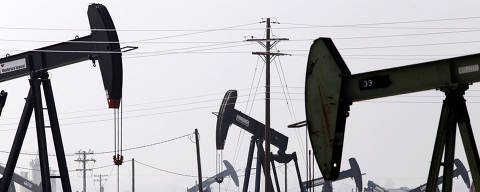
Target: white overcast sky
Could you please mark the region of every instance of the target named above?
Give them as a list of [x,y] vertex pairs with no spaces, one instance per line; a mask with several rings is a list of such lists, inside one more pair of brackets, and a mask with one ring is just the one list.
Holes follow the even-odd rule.
[[[215,175],[215,131],[216,117],[210,113],[217,111],[224,93],[229,89],[238,89],[240,97],[236,108],[264,122],[263,75],[254,105],[245,106],[255,72],[255,88],[263,62],[249,52],[262,50],[259,45],[242,42],[248,36],[262,37],[264,24],[257,24],[263,18],[270,17],[281,23],[272,26],[274,36],[292,39],[278,44],[278,50],[294,54],[276,61],[281,63],[292,100],[287,106],[276,67],[272,65],[272,123],[272,127],[289,137],[288,152],[297,152],[303,179],[305,179],[305,129],[292,130],[285,128],[288,124],[304,120],[303,90],[308,49],[313,39],[320,37],[332,37],[351,71],[355,73],[474,53],[479,51],[480,2],[470,1],[389,1],[377,0],[367,1],[232,1],[208,0],[140,1],[98,1],[108,7],[123,46],[140,46],[138,50],[124,54],[124,148],[154,143],[190,133],[196,128],[200,130],[203,175]],[[347,158],[356,157],[364,174],[364,186],[369,179],[387,187],[415,187],[426,182],[441,107],[442,93],[436,90],[356,103],[352,105],[346,129],[342,169],[349,169]],[[113,149],[113,131],[112,112],[106,108],[106,100],[99,70],[88,61],[50,71],[66,153],[73,153],[79,150],[109,151]],[[90,1],[4,1],[0,7],[0,55],[12,54],[90,34],[86,11]],[[124,156],[128,160],[132,158],[155,167],[185,174],[196,175],[195,145],[186,137],[172,142],[147,148],[125,152]],[[2,131],[0,135],[0,150],[10,150],[15,131],[28,89],[28,81],[26,77],[1,83],[0,88],[8,92],[9,96],[0,121]],[[184,191],[195,183],[196,178],[177,176],[136,164],[136,191]],[[243,175],[250,135],[244,134],[239,140],[240,128],[231,126],[223,156]],[[477,141],[480,136],[478,115],[480,115],[480,88],[474,85],[467,93],[468,106]],[[98,191],[98,183],[94,183],[92,174],[109,174],[106,191],[116,191],[116,171],[111,167],[96,169],[88,174],[88,191]],[[120,167],[120,191],[131,191],[130,162]],[[444,21],[360,26],[341,26],[352,24],[379,23],[455,18],[473,18]],[[37,152],[35,130],[29,129],[22,152]],[[94,155],[97,162],[88,166],[97,167],[112,164],[112,154]],[[298,191],[293,164],[288,171],[290,191]],[[71,172],[72,190],[81,190],[81,174]],[[355,185],[351,179],[333,184],[336,189],[349,190]],[[197,30],[218,29],[245,24],[237,28],[173,37]],[[228,178],[221,187],[223,191],[238,191]],[[466,163],[462,145],[458,139],[456,156]],[[27,167],[32,156],[21,156],[18,163],[19,167]],[[70,171],[80,167],[72,157],[66,157]],[[462,182],[456,178],[453,185],[460,191],[467,190]],[[369,36],[403,35],[418,34],[390,37],[358,38]],[[54,30],[23,30],[11,28],[38,28]],[[6,163],[7,154],[1,153],[0,163]],[[56,169],[55,160],[50,158],[51,168]],[[154,57],[144,52],[158,51]],[[49,152],[54,152],[50,137]],[[156,38],[142,43],[137,40]],[[283,182],[283,169],[278,171]],[[297,27],[317,24],[317,27]],[[149,56],[135,58],[133,54]],[[320,176],[317,168],[314,175]],[[185,48],[204,46],[196,49]],[[253,181],[249,188],[253,190]]]

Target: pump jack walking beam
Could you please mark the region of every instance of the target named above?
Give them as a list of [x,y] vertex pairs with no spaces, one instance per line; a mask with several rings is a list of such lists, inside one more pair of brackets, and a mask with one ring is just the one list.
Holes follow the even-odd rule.
[[62,140],[50,81],[48,77],[48,70],[87,60],[97,61],[98,60],[106,93],[109,108],[119,108],[122,91],[122,63],[121,52],[117,34],[111,18],[106,7],[100,4],[91,4],[88,8],[88,16],[92,33],[90,35],[65,42],[26,52],[0,59],[0,82],[7,81],[16,78],[29,75],[30,88],[16,134],[14,140],[0,184],[0,191],[7,191],[18,159],[32,113],[35,111],[35,115],[40,164],[42,183],[42,192],[51,192],[49,166],[48,159],[43,112],[41,90],[41,85],[43,85],[44,94],[47,107],[57,160],[63,192],[72,192],[71,188]]
[[[440,89],[446,93],[446,99],[442,108],[442,112],[429,175],[427,191],[433,192],[440,164],[444,165],[444,187],[445,191],[451,191],[451,174],[453,167],[453,159],[455,147],[455,124],[458,124],[473,179],[475,185],[480,186],[480,162],[477,148],[474,139],[463,94],[467,89],[469,84],[480,81],[480,54],[470,55],[375,71],[352,75],[332,41],[328,38],[319,38],[311,45],[307,66],[305,89],[305,100],[307,123],[312,144],[318,165],[324,177],[328,179],[334,179],[338,177],[340,168],[346,119],[349,115],[349,109],[352,102],[403,94],[433,89]],[[442,164],[440,159],[445,148],[445,158]]]

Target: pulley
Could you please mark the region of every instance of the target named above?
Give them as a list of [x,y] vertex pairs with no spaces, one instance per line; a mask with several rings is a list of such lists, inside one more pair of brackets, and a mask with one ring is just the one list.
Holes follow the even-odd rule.
[[114,151],[113,160],[114,164],[118,166],[123,164],[124,157],[123,156],[123,105],[120,104],[120,108],[114,108]]

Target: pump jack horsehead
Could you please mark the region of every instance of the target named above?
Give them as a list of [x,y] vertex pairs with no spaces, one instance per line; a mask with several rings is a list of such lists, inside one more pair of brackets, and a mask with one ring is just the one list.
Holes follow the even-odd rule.
[[[48,70],[87,60],[98,61],[102,77],[105,90],[107,94],[108,108],[119,109],[122,93],[122,52],[120,47],[118,37],[114,25],[107,8],[100,4],[90,4],[87,12],[91,30],[91,34],[83,37],[14,55],[0,59],[0,82],[6,81],[24,76],[30,76],[30,90],[27,97],[23,111],[3,175],[0,182],[0,191],[7,191],[11,182],[14,171],[25,136],[30,119],[34,110],[35,117],[42,184],[42,192],[51,192],[50,178],[61,178],[63,192],[72,192],[71,188],[65,156],[53,94],[50,80],[48,77]],[[50,123],[59,171],[59,176],[50,176],[45,131],[45,127],[40,86],[43,85],[43,90]],[[3,98],[0,93],[0,102]]]
[[[452,191],[452,183],[456,130],[456,125],[458,125],[475,187],[480,185],[480,161],[471,126],[465,101],[463,96],[469,84],[480,81],[480,54],[470,55],[375,71],[358,74],[351,74],[331,39],[327,38],[316,39],[310,49],[307,66],[305,89],[306,120],[313,149],[320,170],[324,177],[331,180],[336,179],[339,175],[341,161],[346,118],[349,114],[349,107],[354,102],[383,97],[434,89],[438,89],[445,93],[446,98],[443,102],[442,110],[435,143],[427,184],[427,192],[435,191],[440,166],[443,165],[443,180],[442,191]],[[440,161],[445,150],[444,162]]]

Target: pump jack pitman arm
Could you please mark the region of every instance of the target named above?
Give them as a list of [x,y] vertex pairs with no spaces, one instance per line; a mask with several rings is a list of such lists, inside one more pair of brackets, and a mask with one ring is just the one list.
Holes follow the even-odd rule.
[[[480,54],[471,55],[387,69],[352,75],[333,42],[330,38],[318,38],[311,46],[308,59],[305,84],[305,101],[307,124],[312,146],[319,167],[325,179],[336,179],[339,175],[342,153],[346,118],[349,114],[350,106],[353,102],[383,97],[434,89],[453,89],[457,87],[480,81]],[[469,163],[477,163],[478,159],[472,157],[479,154],[470,156]],[[469,142],[469,154],[474,154],[474,146]],[[471,138],[468,142],[474,141]]]
[[[219,110],[217,121],[216,132],[216,145],[218,150],[223,150],[225,142],[230,125],[234,124],[250,133],[255,137],[260,140],[264,140],[264,135],[265,125],[262,123],[235,109],[235,105],[237,97],[237,90],[228,90],[225,95]],[[288,143],[288,137],[280,133],[273,129],[270,130],[271,145],[275,146],[279,149],[279,153],[284,153],[287,147]]]
[[120,100],[122,96],[122,56],[119,42],[115,27],[107,9],[102,4],[91,4],[88,8],[88,16],[91,30],[91,34],[83,37],[18,54],[9,56],[0,59],[0,82],[1,82],[24,76],[37,74],[48,70],[87,60],[97,61],[98,59],[109,108],[118,108],[120,104]]

